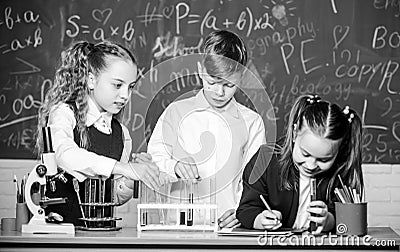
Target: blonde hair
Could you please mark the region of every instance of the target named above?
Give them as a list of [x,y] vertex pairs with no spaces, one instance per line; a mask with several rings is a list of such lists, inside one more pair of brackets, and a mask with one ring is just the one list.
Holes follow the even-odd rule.
[[[125,60],[130,61],[134,64],[137,64],[135,57],[128,49],[116,43],[105,41],[95,44],[90,43],[86,41],[81,41],[73,44],[68,48],[62,52],[58,69],[56,71],[53,84],[47,92],[43,103],[39,109],[38,116],[38,128],[36,136],[36,151],[40,154],[42,150],[41,128],[47,126],[48,118],[51,110],[62,103],[68,104],[73,108],[76,121],[76,127],[80,141],[80,147],[85,148],[89,147],[88,135],[86,127],[86,118],[88,110],[88,105],[89,89],[87,84],[89,73],[97,76],[107,68],[106,56],[115,56]],[[123,112],[122,109],[115,117],[119,118]]]

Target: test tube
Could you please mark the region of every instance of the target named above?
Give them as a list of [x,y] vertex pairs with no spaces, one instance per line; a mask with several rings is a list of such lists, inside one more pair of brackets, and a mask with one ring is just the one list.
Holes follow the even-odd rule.
[[[152,193],[154,196],[155,204],[159,207],[161,207],[162,202],[161,195],[161,187],[159,191],[152,189]],[[156,210],[158,213],[159,220],[158,223],[162,224],[164,223],[164,219],[163,212],[161,208],[156,209]]]
[[[97,180],[93,179],[89,179],[85,182],[87,186],[84,188],[87,190],[88,200],[87,202],[90,203],[95,203],[96,202],[97,188]],[[89,209],[88,217],[92,218],[96,216],[95,210],[95,206],[91,204],[90,204]]]
[[138,197],[139,199],[139,186],[140,184],[138,180],[134,180],[133,191],[133,198],[137,199]]
[[[146,204],[148,203],[148,196],[147,187],[144,182],[140,182],[140,202]],[[148,209],[144,209],[146,208],[142,209],[141,210],[141,226],[144,226],[148,224],[147,221]]]
[[[100,203],[103,204],[105,203],[105,183],[106,185],[105,181],[100,178],[99,181],[101,190],[100,191]],[[105,206],[102,206],[101,209],[100,217],[105,217],[104,212],[105,214],[104,207]]]
[[[160,188],[159,193],[159,200],[162,205],[167,203],[167,184],[163,184]],[[167,221],[166,219],[167,213],[165,208],[164,207],[160,209],[161,216],[160,217],[160,223],[164,225]]]
[[[215,175],[211,177],[210,178],[210,200],[209,204],[216,204],[216,180]],[[210,209],[210,223],[211,225],[215,225],[216,216],[214,215],[216,214],[214,210],[212,209]]]
[[[114,203],[115,201],[114,195],[115,187],[114,189],[115,183],[115,181],[113,175],[112,175],[110,180],[110,184],[111,194],[110,203]],[[109,216],[111,217],[115,216],[114,215],[115,210],[114,212],[116,206],[115,205],[110,207],[109,206],[110,211]],[[116,226],[116,222],[115,222],[112,224]]]
[[[193,204],[194,202],[194,184],[192,180],[188,180],[186,183],[187,187],[188,197],[188,202],[189,204]],[[186,225],[188,226],[192,226],[193,224],[193,208],[189,208],[188,210],[187,208],[187,220]]]
[[[311,185],[310,187],[310,191],[311,201],[313,201],[317,200],[316,191],[317,191],[316,180],[315,178],[311,178],[310,181]],[[314,222],[310,222],[310,231],[312,232],[316,230],[316,223]],[[313,217],[313,214],[312,215]]]
[[[187,190],[185,180],[181,179],[179,183],[180,183],[180,202],[181,204],[185,204],[186,202]],[[186,210],[184,209],[180,209],[180,225],[186,225]]]

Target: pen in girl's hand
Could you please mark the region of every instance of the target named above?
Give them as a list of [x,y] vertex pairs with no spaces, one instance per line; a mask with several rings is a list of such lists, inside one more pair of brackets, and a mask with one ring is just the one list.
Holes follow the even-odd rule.
[[278,220],[279,219],[276,215],[272,210],[262,195],[260,194],[259,196],[264,205],[266,206],[267,210],[268,210],[275,216],[274,220]]

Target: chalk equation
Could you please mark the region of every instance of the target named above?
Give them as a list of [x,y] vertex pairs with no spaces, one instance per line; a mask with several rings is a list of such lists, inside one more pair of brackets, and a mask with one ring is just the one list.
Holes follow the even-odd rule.
[[[31,0],[22,4],[22,0],[4,0],[0,8],[0,153],[8,158],[18,154],[31,158],[38,110],[43,101],[45,93],[52,84],[55,68],[62,49],[73,42],[85,39],[95,43],[104,40],[118,41],[134,52],[139,62],[138,71],[139,80],[132,92],[131,103],[124,119],[132,134],[134,151],[144,151],[154,123],[142,109],[154,97],[155,106],[151,116],[157,117],[171,102],[184,93],[193,92],[202,86],[200,78],[185,66],[179,69],[172,67],[168,73],[161,73],[156,66],[170,59],[200,53],[205,36],[212,31],[226,29],[237,33],[246,43],[249,62],[248,68],[261,81],[273,107],[257,109],[264,120],[276,122],[281,134],[294,99],[302,94],[315,93],[342,106],[349,105],[361,115],[364,124],[363,163],[392,163],[400,161],[400,49],[399,0],[338,1],[334,0],[265,0],[235,1],[231,0],[205,1],[178,0],[170,1],[147,1],[107,0],[100,2],[92,0],[63,1],[57,0],[46,2]],[[257,90],[247,90],[247,96],[238,93],[238,99],[251,109],[250,101],[265,102]],[[166,87],[159,91],[156,83],[166,81]]]
[[[0,44],[0,50],[2,54],[13,52],[27,48],[31,47],[35,48],[41,45],[43,42],[41,35],[42,32],[40,27],[33,28],[26,34],[22,37],[13,38],[12,31],[18,26],[31,27],[35,27],[35,24],[40,23],[40,15],[31,10],[27,10],[22,13],[15,12],[11,6],[7,6],[2,10],[2,14],[0,17],[0,29],[2,30],[2,34],[12,34],[6,38],[12,38],[5,42],[3,40]],[[3,33],[4,28],[5,28],[5,32]]]

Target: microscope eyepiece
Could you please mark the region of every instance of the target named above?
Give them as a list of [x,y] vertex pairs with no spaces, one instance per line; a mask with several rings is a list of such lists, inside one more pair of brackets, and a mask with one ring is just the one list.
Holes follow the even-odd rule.
[[42,127],[43,141],[44,148],[43,149],[43,153],[49,153],[54,152],[53,149],[52,143],[51,132],[50,127]]

